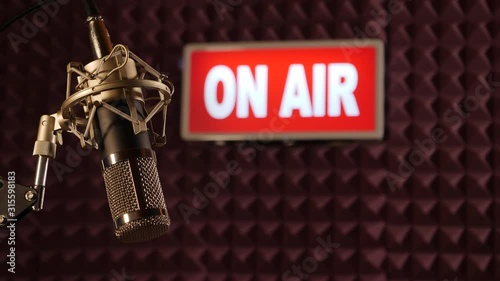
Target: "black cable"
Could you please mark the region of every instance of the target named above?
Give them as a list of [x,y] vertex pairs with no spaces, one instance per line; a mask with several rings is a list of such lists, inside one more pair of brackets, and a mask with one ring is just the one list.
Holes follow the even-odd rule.
[[96,16],[100,15],[100,14],[93,0],[83,0],[84,2],[85,9],[87,13],[88,16]]
[[54,2],[57,0],[42,0],[33,5],[29,7],[25,10],[11,18],[7,20],[3,23],[0,26],[0,32],[4,31],[6,29],[18,20],[22,18],[30,13],[35,11],[39,9],[45,5],[52,2]]

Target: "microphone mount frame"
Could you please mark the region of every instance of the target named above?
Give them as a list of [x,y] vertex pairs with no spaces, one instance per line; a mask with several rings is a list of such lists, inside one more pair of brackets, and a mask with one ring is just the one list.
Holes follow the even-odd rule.
[[[135,134],[150,131],[153,145],[157,147],[165,145],[166,141],[166,121],[168,107],[175,89],[173,83],[169,80],[167,75],[161,74],[129,50],[125,45],[117,44],[108,55],[83,66],[83,64],[73,62],[67,65],[67,84],[66,99],[62,104],[61,109],[54,116],[62,129],[71,133],[78,137],[82,146],[86,148],[91,147],[98,149],[98,144],[93,133],[93,125],[96,109],[101,106],[107,109],[132,123]],[[136,109],[133,104],[134,101],[142,101],[147,107],[147,103],[155,100],[159,102],[146,108],[147,116],[143,119],[139,117]],[[109,104],[118,99],[125,99],[129,106],[130,114],[124,113]],[[158,133],[154,131],[151,119],[162,110],[162,131]],[[157,91],[158,96],[144,98],[141,88]],[[76,92],[72,94],[72,77],[76,72],[79,83],[75,87]],[[83,106],[84,116],[78,116],[75,106]],[[79,130],[82,126],[85,130]]]

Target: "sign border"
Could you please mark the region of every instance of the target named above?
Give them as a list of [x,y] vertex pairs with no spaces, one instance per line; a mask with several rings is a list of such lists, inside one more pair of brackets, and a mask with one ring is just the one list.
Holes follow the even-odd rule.
[[375,47],[376,53],[375,57],[376,61],[375,94],[375,130],[371,132],[352,132],[310,133],[299,132],[295,133],[277,132],[273,133],[273,141],[290,140],[333,140],[382,140],[384,136],[385,106],[385,65],[384,42],[380,39],[333,39],[335,40],[295,41],[268,41],[244,42],[191,43],[184,46],[183,55],[183,60],[181,104],[181,138],[186,141],[241,141],[250,140],[260,132],[248,133],[230,133],[226,134],[217,132],[197,134],[189,132],[189,103],[188,103],[190,87],[188,80],[191,70],[191,54],[195,51],[204,51],[245,50],[272,49],[295,47],[303,48],[332,47]]

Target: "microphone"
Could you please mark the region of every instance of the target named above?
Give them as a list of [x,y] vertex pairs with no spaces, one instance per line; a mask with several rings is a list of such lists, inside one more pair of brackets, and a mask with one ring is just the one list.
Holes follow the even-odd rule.
[[[163,235],[169,230],[170,220],[158,173],[156,157],[152,147],[166,144],[165,130],[167,110],[174,89],[172,84],[165,75],[159,73],[122,45],[113,46],[103,20],[92,1],[85,1],[91,46],[95,60],[86,65],[73,62],[68,65],[68,81],[66,99],[55,117],[62,129],[71,132],[79,138],[82,146],[98,148],[101,156],[101,166],[116,237],[121,241],[127,243],[147,241]],[[154,130],[151,118],[163,108],[163,133],[157,134]],[[142,88],[157,90],[158,97],[144,98]],[[76,93],[72,93],[72,73],[78,74],[77,80]],[[159,101],[148,109],[148,101]],[[77,113],[82,111],[79,106],[83,107],[84,117],[79,117]],[[84,131],[79,130],[84,127]]]

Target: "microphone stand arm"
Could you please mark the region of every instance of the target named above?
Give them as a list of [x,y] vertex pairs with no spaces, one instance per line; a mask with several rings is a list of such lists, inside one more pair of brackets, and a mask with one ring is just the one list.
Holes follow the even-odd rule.
[[37,139],[34,146],[33,155],[38,156],[34,184],[32,187],[38,194],[38,199],[32,210],[39,211],[43,209],[46,182],[48,167],[50,159],[55,159],[57,144],[62,144],[62,132],[56,124],[56,120],[53,116],[43,115],[40,119],[38,130]]
[[33,155],[38,157],[35,175],[34,184],[28,187],[15,182],[15,172],[9,172],[6,180],[0,178],[0,228],[6,227],[10,223],[16,222],[26,215],[32,210],[39,211],[43,209],[44,198],[47,173],[50,159],[55,158],[57,143],[62,144],[61,131],[56,129],[56,125],[55,118],[49,115],[45,115],[40,118],[37,137],[34,147]]

